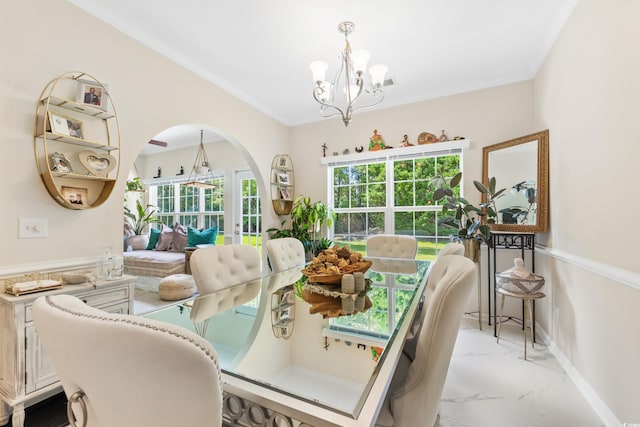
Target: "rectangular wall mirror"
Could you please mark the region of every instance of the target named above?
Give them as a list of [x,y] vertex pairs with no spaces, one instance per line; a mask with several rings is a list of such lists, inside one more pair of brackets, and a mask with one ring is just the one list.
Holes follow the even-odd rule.
[[[546,232],[548,225],[548,144],[549,134],[548,130],[539,132],[489,146],[483,148],[483,160],[482,177],[484,185],[488,185],[490,177],[496,177],[496,189],[506,188],[505,192],[496,201],[496,209],[498,216],[495,224],[491,225],[491,229],[495,231],[524,232]],[[483,202],[487,201],[484,196]]]

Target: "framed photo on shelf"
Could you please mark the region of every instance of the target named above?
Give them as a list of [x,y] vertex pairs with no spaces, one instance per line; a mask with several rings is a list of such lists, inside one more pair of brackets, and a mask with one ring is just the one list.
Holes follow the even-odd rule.
[[278,184],[283,184],[287,185],[291,182],[289,182],[289,177],[287,173],[278,173],[277,176],[277,180]]
[[281,198],[282,200],[286,200],[288,201],[292,200],[291,196],[287,188],[280,188],[280,192]]
[[107,86],[98,84],[95,82],[86,80],[78,79],[77,102],[80,104],[90,106],[105,111],[107,110],[107,104],[108,96],[106,93]]
[[61,188],[63,197],[67,202],[72,204],[79,205],[87,206],[88,200],[88,189],[84,188],[70,187],[62,186]]
[[54,113],[49,110],[49,128],[51,132],[58,135],[74,137],[75,138],[83,139],[82,121]]
[[67,173],[73,173],[72,169],[71,164],[64,154],[59,152],[55,152],[49,155],[49,160],[50,170],[54,172]]
[[288,167],[287,166],[287,158],[285,156],[281,156],[279,160],[279,167],[284,168]]
[[48,114],[49,125],[49,129],[52,133],[65,136],[69,136],[69,126],[67,122],[67,118],[49,111]]

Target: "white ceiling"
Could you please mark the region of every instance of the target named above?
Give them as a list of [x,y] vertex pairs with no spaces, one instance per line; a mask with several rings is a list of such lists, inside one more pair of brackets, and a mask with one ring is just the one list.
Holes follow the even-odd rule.
[[288,126],[324,120],[319,113],[319,106],[312,98],[313,83],[308,65],[312,60],[321,59],[329,63],[328,80],[335,74],[344,40],[336,25],[348,19],[356,24],[356,30],[348,37],[353,49],[367,49],[372,53],[369,65],[385,63],[396,84],[385,89],[385,100],[377,108],[390,107],[530,79],[534,76],[560,31],[577,0],[360,0],[326,0],[319,2],[304,0],[183,0],[179,1],[159,0],[69,0],[74,4],[217,85]]

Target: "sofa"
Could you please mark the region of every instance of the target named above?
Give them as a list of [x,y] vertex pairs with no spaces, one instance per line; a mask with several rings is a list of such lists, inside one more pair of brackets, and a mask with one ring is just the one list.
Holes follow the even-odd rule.
[[176,223],[173,228],[163,225],[161,229],[154,229],[150,230],[149,242],[145,249],[141,250],[127,251],[123,253],[125,273],[138,276],[164,277],[175,274],[186,273],[185,256],[185,250],[191,247],[196,248],[213,246],[217,235],[218,228],[214,227],[206,229],[197,229]]

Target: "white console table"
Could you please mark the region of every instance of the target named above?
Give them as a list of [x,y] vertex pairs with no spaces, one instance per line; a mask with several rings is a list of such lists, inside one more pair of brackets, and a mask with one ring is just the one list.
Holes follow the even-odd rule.
[[13,411],[12,427],[23,427],[26,407],[45,399],[61,391],[61,386],[45,352],[40,344],[31,315],[32,304],[38,298],[44,295],[61,294],[68,294],[76,296],[91,306],[113,313],[133,313],[133,292],[135,277],[126,275],[119,279],[110,281],[98,280],[95,286],[87,283],[71,285],[65,285],[59,289],[16,296],[0,291],[0,425],[6,424]]

